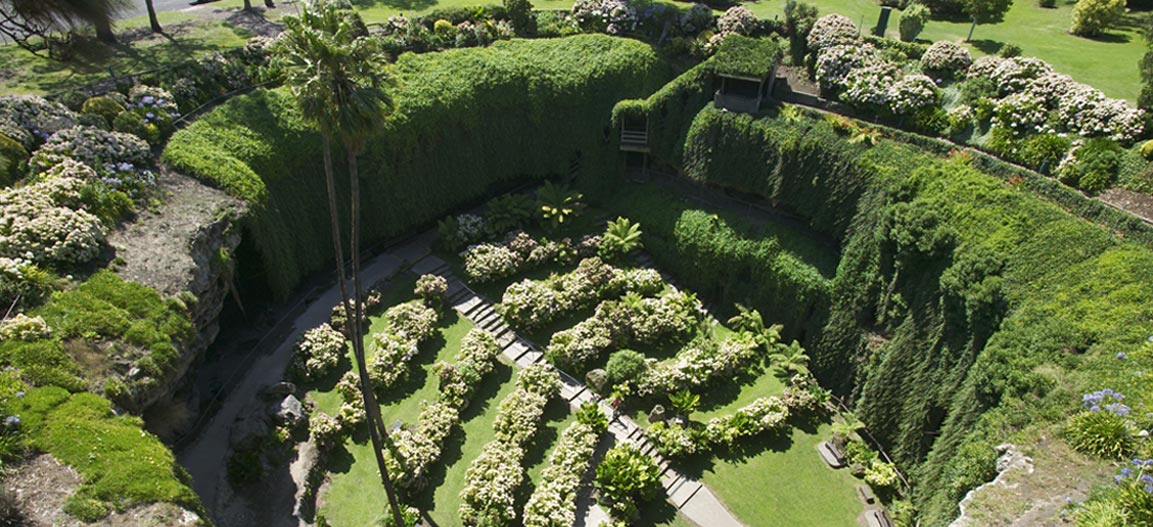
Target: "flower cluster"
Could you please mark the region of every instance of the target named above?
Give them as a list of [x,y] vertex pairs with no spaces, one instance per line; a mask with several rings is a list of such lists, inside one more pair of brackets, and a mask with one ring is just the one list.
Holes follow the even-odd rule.
[[683,33],[693,35],[712,27],[714,20],[714,16],[711,8],[704,4],[695,3],[681,15],[678,22],[680,28]]
[[753,34],[757,29],[758,24],[756,16],[747,8],[740,5],[728,8],[724,14],[717,19],[717,28],[719,33],[724,35],[731,34],[738,34],[747,36]]
[[346,352],[346,340],[344,335],[334,329],[329,324],[325,323],[304,333],[296,344],[295,364],[296,370],[304,380],[314,380],[325,376],[332,372]]
[[879,54],[875,48],[867,44],[842,44],[823,48],[817,53],[816,72],[816,79],[825,89],[843,89],[849,73],[854,69],[864,67],[880,60]]
[[1006,59],[995,55],[990,55],[979,58],[971,64],[967,72],[967,77],[971,79],[974,78],[991,78],[993,74]]
[[610,349],[620,349],[640,344],[650,344],[678,340],[691,334],[695,324],[701,317],[703,308],[694,295],[672,290],[658,297],[642,298],[634,293],[619,300],[605,301],[598,305],[594,316],[569,329],[554,333],[545,354],[554,362],[578,369]]
[[577,0],[573,5],[572,14],[583,29],[607,33],[611,35],[620,35],[635,29],[639,21],[636,9],[626,0]]
[[33,154],[29,164],[35,174],[44,172],[68,160],[78,161],[92,168],[103,183],[115,190],[123,191],[131,196],[137,196],[141,191],[155,187],[155,176],[147,167],[151,161],[151,154],[148,144],[135,136],[118,132],[110,132],[93,127],[79,126],[54,133],[43,146]]
[[1066,97],[1069,93],[1082,85],[1076,82],[1068,75],[1053,72],[1049,72],[1038,77],[1028,86],[1027,91],[1045,102],[1046,106],[1051,108],[1059,106],[1062,99]]
[[21,187],[0,191],[0,243],[0,257],[26,260],[35,265],[84,264],[96,256],[104,245],[106,230],[100,219],[86,211],[72,208],[78,204],[83,183],[75,178],[56,178]]
[[1143,130],[1145,116],[1143,110],[1131,108],[1122,100],[1108,98],[1100,91],[1085,85],[1077,84],[1057,97],[1057,120],[1069,131],[1085,137],[1105,137],[1122,142],[1130,142],[1140,135]]
[[895,64],[888,61],[881,60],[853,69],[847,75],[844,82],[845,88],[840,97],[847,103],[855,105],[867,105],[883,107],[888,106],[889,90],[897,80],[900,71]]
[[335,418],[323,412],[315,412],[310,416],[309,423],[309,432],[314,441],[321,445],[330,446],[338,443],[340,436],[344,431],[340,422]]
[[389,308],[384,315],[388,321],[390,330],[403,338],[418,342],[423,342],[432,336],[435,331],[435,327],[438,320],[438,315],[436,311],[418,302],[406,302]]
[[1131,414],[1131,409],[1126,405],[1122,403],[1125,397],[1121,392],[1106,388],[1092,393],[1083,394],[1082,399],[1083,407],[1093,412],[1103,411],[1102,410],[1110,412],[1120,417],[1125,417]]
[[466,485],[460,494],[462,501],[458,514],[466,525],[477,525],[480,518],[485,518],[492,525],[511,525],[516,517],[515,494],[526,476],[523,464],[524,448],[539,429],[546,404],[560,389],[559,375],[547,365],[536,364],[521,371],[517,381],[517,389],[501,403],[494,425],[497,438],[484,446],[480,455],[465,472]]
[[414,293],[425,301],[426,304],[439,305],[442,301],[444,296],[447,292],[448,287],[446,279],[441,276],[433,274],[424,274],[418,278],[415,286]]
[[5,341],[16,340],[28,342],[45,339],[51,336],[50,329],[42,317],[28,317],[20,312],[13,317],[0,321],[0,341]]
[[1010,131],[1015,138],[1035,133],[1046,133],[1052,131],[1048,123],[1048,113],[1042,99],[1027,92],[1022,92],[1009,95],[998,102],[995,108],[992,122],[993,126]]
[[[56,132],[74,127],[78,123],[76,114],[59,103],[50,102],[40,96],[30,95],[17,95],[13,96],[0,96],[0,121],[7,121],[30,133],[32,137],[32,142],[23,144],[29,150]],[[13,136],[13,140],[22,138]]]
[[117,130],[135,135],[153,144],[158,144],[168,137],[175,129],[174,122],[180,115],[174,96],[165,89],[144,85],[136,85],[129,91],[127,110],[115,118],[114,125]]
[[937,73],[954,74],[965,71],[972,63],[971,55],[965,47],[950,41],[941,40],[930,45],[921,58],[921,65],[924,70]]
[[778,430],[784,427],[789,416],[789,408],[780,398],[771,396],[759,398],[748,405],[738,410],[733,414],[710,419],[705,428],[704,437],[711,443],[731,446],[740,438],[752,436],[768,430]]
[[826,48],[841,45],[854,45],[859,41],[858,30],[850,18],[837,14],[831,14],[819,18],[813,25],[807,37],[807,43],[809,51],[818,53]]
[[1114,476],[1114,482],[1119,485],[1123,485],[1129,483],[1141,486],[1143,491],[1153,495],[1153,475],[1149,474],[1153,471],[1153,458],[1147,459],[1134,458],[1131,461],[1133,468],[1127,467],[1123,467],[1119,472],[1119,474]]
[[596,257],[583,259],[575,270],[561,275],[553,275],[544,280],[523,280],[512,284],[507,288],[497,309],[510,324],[522,328],[532,328],[539,327],[577,309],[587,307],[594,301],[611,293],[613,280],[620,271]]
[[731,374],[749,365],[757,356],[758,345],[750,339],[738,337],[726,339],[720,344],[704,339],[698,339],[679,352],[676,357],[664,362],[652,364],[638,382],[638,395],[647,396],[657,393],[671,393],[684,389],[692,389],[703,385],[713,379]]
[[491,282],[514,275],[519,271],[524,262],[523,258],[516,252],[505,246],[486,243],[469,247],[464,256],[465,271],[470,280],[478,282]]
[[932,79],[924,75],[907,75],[890,86],[887,97],[889,106],[892,112],[899,115],[905,115],[915,113],[920,110],[937,105],[940,99],[940,91]]
[[369,360],[368,371],[374,390],[382,392],[407,375],[409,362],[419,352],[419,345],[434,334],[438,316],[435,310],[417,302],[408,302],[391,307],[385,314],[390,330],[373,335],[373,354]]
[[1033,57],[1014,57],[1001,61],[988,77],[998,86],[1002,94],[1016,93],[1026,90],[1035,79],[1052,72],[1052,68],[1048,63]]
[[670,421],[653,423],[646,432],[646,436],[664,456],[675,458],[690,456],[702,451],[705,445],[703,443],[704,439],[699,429],[686,427],[683,423]]
[[550,456],[548,465],[541,474],[541,480],[534,490],[525,507],[523,515],[523,524],[527,527],[550,527],[556,525],[575,525],[576,493],[583,475],[587,470],[599,439],[600,435],[592,426],[581,422],[574,422],[561,435],[555,448]]
[[492,370],[493,361],[501,350],[492,334],[475,327],[464,338],[454,366],[443,362],[434,366],[440,381],[440,401],[430,404],[425,404],[419,417],[416,428],[402,430],[394,436],[397,451],[404,460],[403,467],[395,459],[389,458],[400,485],[411,489],[423,486],[428,469],[440,458],[444,441],[460,421],[460,413],[467,405],[473,391],[483,376]]

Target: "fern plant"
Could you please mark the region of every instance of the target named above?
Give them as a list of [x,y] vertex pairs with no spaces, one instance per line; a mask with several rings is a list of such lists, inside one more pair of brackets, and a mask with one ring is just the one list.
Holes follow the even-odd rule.
[[609,222],[598,251],[602,259],[609,260],[616,260],[627,255],[637,249],[643,247],[642,234],[639,223],[633,223],[627,218],[619,217],[614,221]]
[[545,229],[554,230],[562,226],[580,213],[584,209],[583,194],[572,191],[563,185],[556,185],[551,182],[547,182],[537,193],[537,204]]

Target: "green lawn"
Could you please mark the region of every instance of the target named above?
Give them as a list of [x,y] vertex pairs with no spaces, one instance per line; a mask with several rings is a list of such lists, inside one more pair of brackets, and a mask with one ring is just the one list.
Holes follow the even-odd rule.
[[[1145,52],[1145,45],[1137,20],[1149,13],[1130,15],[1123,26],[1098,39],[1078,37],[1068,33],[1073,3],[1063,0],[1053,9],[1041,8],[1032,0],[1016,0],[1002,23],[978,26],[973,36],[974,42],[968,46],[975,57],[996,52],[1003,44],[1015,44],[1021,47],[1024,55],[1042,58],[1052,64],[1057,71],[1071,75],[1078,81],[1097,87],[1110,96],[1135,101],[1141,88],[1137,64]],[[850,17],[866,32],[876,24],[881,7],[873,0],[806,0],[819,8],[821,14],[838,13]],[[930,20],[919,39],[926,41],[947,40],[962,42],[968,34],[971,24],[967,21]],[[745,4],[757,15],[764,18],[783,17],[784,2],[777,0],[761,0]],[[898,16],[889,21],[887,36],[897,38],[899,22]]]
[[703,471],[701,478],[745,525],[788,525],[792,527],[823,527],[833,525],[854,525],[863,508],[853,489],[859,482],[846,469],[834,470],[825,464],[816,450],[816,445],[830,436],[829,425],[823,424],[815,430],[793,429],[788,437],[759,439],[757,444],[743,452],[715,459]]

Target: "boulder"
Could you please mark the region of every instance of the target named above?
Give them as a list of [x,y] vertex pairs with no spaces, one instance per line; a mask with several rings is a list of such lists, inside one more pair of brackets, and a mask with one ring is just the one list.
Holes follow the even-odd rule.
[[273,417],[274,421],[278,424],[294,427],[300,426],[307,423],[307,413],[302,403],[293,395],[287,395],[274,407]]

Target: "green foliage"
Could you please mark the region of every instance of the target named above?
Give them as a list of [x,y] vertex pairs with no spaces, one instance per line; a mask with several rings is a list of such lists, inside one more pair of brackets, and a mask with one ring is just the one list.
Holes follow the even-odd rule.
[[112,126],[116,118],[126,110],[125,106],[120,102],[107,96],[97,96],[88,99],[84,102],[80,113],[95,115],[103,119],[105,128]]
[[507,10],[509,20],[517,36],[526,37],[536,36],[536,18],[533,12],[533,4],[528,0],[502,0],[504,8]]
[[[616,157],[613,145],[604,144],[605,117],[616,99],[647,95],[662,81],[665,72],[651,48],[639,42],[589,34],[577,38],[499,42],[492,46],[400,57],[392,69],[396,108],[382,131],[369,139],[360,163],[364,244],[407,233],[442,216],[445,212],[486,195],[492,189],[548,174],[567,173],[577,151],[589,172]],[[244,274],[246,265],[252,276],[262,276],[274,293],[284,296],[303,275],[321,268],[332,256],[324,187],[319,138],[302,119],[292,98],[279,89],[234,98],[172,136],[163,156],[169,166],[217,186],[251,204],[245,239],[253,241],[257,261],[238,260]]]
[[1108,411],[1082,411],[1072,417],[1066,430],[1066,436],[1072,446],[1078,450],[1084,453],[1108,459],[1121,460],[1132,451],[1134,440],[1133,435],[1123,418]]
[[1070,30],[1073,34],[1088,37],[1098,36],[1106,30],[1111,28],[1125,13],[1126,4],[1124,0],[1078,0],[1073,10],[1072,24]]
[[1148,161],[1153,161],[1153,140],[1149,140],[1142,143],[1140,149],[1140,153],[1143,158]]
[[918,3],[913,3],[902,12],[900,17],[899,28],[900,39],[906,42],[910,42],[914,41],[924,28],[929,16],[929,9],[923,5]]
[[700,405],[701,398],[699,394],[695,394],[687,390],[682,390],[668,395],[671,407],[680,415],[687,416],[692,414]]
[[871,486],[878,489],[893,489],[897,487],[900,481],[898,472],[893,464],[874,459],[872,463],[866,468],[864,479]]
[[603,259],[611,261],[627,256],[633,251],[644,246],[641,240],[642,233],[639,223],[633,223],[627,218],[619,217],[614,221],[610,221],[602,238],[602,242],[598,249],[599,256]]
[[748,37],[738,34],[731,34],[725,38],[714,56],[714,70],[718,74],[734,77],[757,79],[766,79],[774,70],[775,66],[779,63],[783,53],[776,41],[772,39],[760,39]]
[[796,375],[805,376],[811,375],[808,364],[811,359],[797,341],[793,341],[788,345],[777,346],[777,350],[769,355],[769,361],[773,365],[774,371],[779,377],[786,381]]
[[549,180],[537,191],[537,206],[542,222],[547,229],[554,230],[565,225],[566,220],[570,222],[573,218],[581,213],[585,207],[582,193],[571,190],[566,186],[554,184]]
[[113,414],[110,402],[91,393],[70,394],[57,386],[30,389],[23,398],[10,398],[3,401],[3,409],[7,414],[20,416],[29,448],[49,453],[78,472],[84,482],[64,507],[67,511],[87,521],[99,520],[113,510],[121,510],[127,506],[157,502],[175,503],[196,511],[201,511],[198,498],[186,482],[186,475],[178,465],[169,449],[155,437],[142,429],[143,422],[135,416]]
[[580,406],[576,412],[576,418],[578,422],[588,425],[598,434],[603,434],[608,429],[608,418],[598,405],[592,402],[586,402]]
[[1001,21],[1011,6],[1014,0],[961,0],[962,8],[965,14],[969,16],[978,23],[984,23],[997,22]]
[[496,197],[488,203],[484,218],[486,227],[491,235],[498,236],[526,227],[536,216],[536,209],[534,201],[528,195],[516,193]]
[[642,453],[629,443],[622,443],[608,451],[596,469],[595,486],[610,503],[615,517],[630,518],[637,509],[637,501],[648,501],[655,497],[659,489],[659,469],[650,457]]
[[607,386],[614,387],[620,384],[633,382],[639,378],[648,368],[643,354],[632,350],[617,350],[611,354],[605,368],[605,374]]
[[1121,166],[1122,160],[1122,149],[1117,143],[1104,138],[1088,139],[1084,144],[1074,150],[1072,154],[1072,159],[1064,164],[1058,172],[1058,178],[1064,183],[1081,189],[1092,194],[1102,192],[1112,184]]
[[6,187],[15,181],[22,178],[26,171],[27,167],[27,162],[30,156],[27,150],[17,141],[3,134],[0,134],[0,188]]

